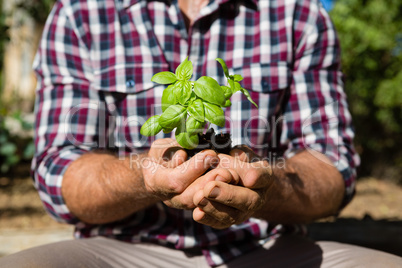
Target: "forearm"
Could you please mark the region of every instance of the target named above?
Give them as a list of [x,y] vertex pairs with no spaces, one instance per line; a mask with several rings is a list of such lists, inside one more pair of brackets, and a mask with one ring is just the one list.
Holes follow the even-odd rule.
[[[283,223],[303,223],[310,222],[316,219],[336,214],[342,202],[345,188],[342,176],[338,170],[333,166],[317,158],[307,151],[303,151],[286,161],[284,167],[273,167],[273,181],[268,192],[271,195],[265,197],[267,204],[254,215],[257,217],[264,218],[272,222]],[[322,155],[320,157],[326,157]]]
[[[74,215],[84,222],[94,224],[100,224],[120,220],[157,202],[156,198],[147,192],[144,186],[141,167],[135,163],[130,166],[130,157],[124,160],[120,160],[113,155],[96,153],[88,153],[73,162],[68,168],[64,176],[62,186],[62,193],[68,208]],[[145,154],[138,157],[145,157]]]

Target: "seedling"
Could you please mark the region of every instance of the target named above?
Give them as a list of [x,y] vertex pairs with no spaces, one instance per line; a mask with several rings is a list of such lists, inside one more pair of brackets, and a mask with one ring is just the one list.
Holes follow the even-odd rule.
[[221,65],[228,84],[222,86],[214,79],[205,75],[194,81],[190,81],[193,73],[193,64],[186,58],[177,68],[175,73],[166,71],[157,73],[152,77],[152,81],[159,84],[168,85],[163,92],[162,99],[162,114],[153,116],[148,119],[141,128],[140,133],[145,136],[153,136],[160,132],[169,133],[176,129],[175,136],[176,140],[183,148],[190,149],[196,148],[199,143],[199,137],[203,132],[206,125],[212,123],[222,127],[225,125],[225,119],[222,107],[227,107],[231,106],[230,98],[235,92],[240,91],[246,96],[248,100],[258,108],[257,104],[252,100],[248,91],[241,86],[239,82],[244,78],[239,74],[229,75],[228,69],[226,63],[220,58],[216,59]]

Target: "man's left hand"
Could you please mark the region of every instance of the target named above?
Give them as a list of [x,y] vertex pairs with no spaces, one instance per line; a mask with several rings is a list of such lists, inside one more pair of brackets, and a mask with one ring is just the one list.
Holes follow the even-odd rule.
[[[218,167],[203,176],[214,176],[221,179],[216,179],[207,183],[203,189],[198,191],[194,196],[193,201],[196,207],[193,212],[193,219],[198,222],[218,229],[222,229],[227,228],[234,224],[240,224],[249,218],[265,204],[267,193],[273,184],[272,169],[268,162],[258,159],[252,151],[246,148],[232,150],[231,155],[219,154],[220,162]],[[230,184],[223,181],[230,181],[237,182],[236,184]]]

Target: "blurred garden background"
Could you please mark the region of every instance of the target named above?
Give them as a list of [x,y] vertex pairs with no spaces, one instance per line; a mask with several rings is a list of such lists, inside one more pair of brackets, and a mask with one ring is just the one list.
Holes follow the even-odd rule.
[[[337,28],[341,44],[343,69],[346,80],[345,88],[356,131],[355,143],[362,160],[357,187],[358,192],[354,200],[341,214],[339,220],[327,220],[332,222],[332,227],[327,227],[327,222],[319,222],[312,225],[311,232],[314,237],[331,239],[331,234],[342,241],[350,242],[351,238],[345,235],[345,228],[350,227],[349,232],[360,232],[361,237],[356,237],[354,242],[384,249],[402,255],[402,96],[402,0],[339,0],[335,2],[322,0]],[[0,0],[0,231],[15,228],[27,229],[32,228],[64,228],[51,220],[44,212],[36,192],[29,177],[29,164],[33,154],[33,111],[35,84],[35,77],[31,68],[43,26],[55,0]],[[382,236],[375,237],[371,244],[361,239],[367,234],[373,239],[373,233],[378,231]],[[342,228],[342,232],[336,234],[336,222]],[[388,231],[385,235],[383,230],[385,226]]]

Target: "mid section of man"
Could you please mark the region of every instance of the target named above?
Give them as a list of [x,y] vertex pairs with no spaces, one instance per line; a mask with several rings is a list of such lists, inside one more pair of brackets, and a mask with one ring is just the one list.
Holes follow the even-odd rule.
[[[283,233],[304,233],[301,224],[338,213],[351,199],[354,193],[355,169],[359,161],[352,144],[353,133],[340,71],[338,39],[330,19],[318,1],[195,0],[149,1],[142,0],[84,1],[61,0],[57,2],[47,22],[35,64],[39,80],[36,104],[36,152],[32,167],[36,186],[48,212],[57,220],[75,225],[76,240],[31,250],[49,263],[110,267],[182,267],[232,265],[253,264],[257,267],[267,263],[289,264],[317,264],[323,262],[332,245],[321,246],[298,236],[290,236]],[[140,128],[147,118],[161,112],[161,98],[164,87],[151,82],[152,75],[162,71],[172,71],[187,57],[194,64],[193,79],[208,75],[224,85],[224,75],[215,58],[224,59],[231,72],[243,75],[242,86],[248,89],[258,108],[249,103],[246,97],[237,92],[232,98],[232,106],[225,109],[226,123],[224,129],[213,126],[217,132],[230,132],[235,148],[229,156],[206,150],[189,159],[170,135],[161,133],[151,139],[140,135]],[[369,256],[373,252],[362,250],[362,255]],[[384,253],[377,260],[386,259]]]

